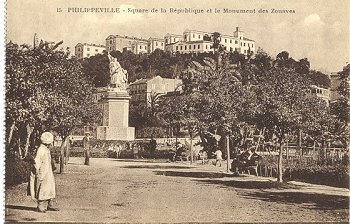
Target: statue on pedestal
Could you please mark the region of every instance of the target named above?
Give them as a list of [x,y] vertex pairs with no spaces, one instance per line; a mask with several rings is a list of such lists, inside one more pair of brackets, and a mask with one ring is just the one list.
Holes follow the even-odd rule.
[[108,56],[110,63],[110,65],[109,63],[111,77],[110,84],[110,88],[119,91],[126,91],[128,78],[128,75],[126,70],[122,68],[120,64],[117,59],[111,56],[109,52],[108,54]]

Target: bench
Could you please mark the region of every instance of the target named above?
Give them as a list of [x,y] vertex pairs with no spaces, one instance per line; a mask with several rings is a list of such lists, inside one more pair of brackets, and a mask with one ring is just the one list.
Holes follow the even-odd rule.
[[258,176],[258,167],[261,160],[261,158],[260,156],[256,156],[250,160],[241,160],[237,158],[233,160],[231,167],[233,168],[230,170],[236,173],[241,173],[245,172],[249,174],[247,175],[251,175],[251,171],[253,170],[255,175]]

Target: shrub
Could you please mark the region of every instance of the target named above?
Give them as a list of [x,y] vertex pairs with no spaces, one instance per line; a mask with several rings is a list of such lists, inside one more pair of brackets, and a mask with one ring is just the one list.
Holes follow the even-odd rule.
[[321,165],[313,164],[309,165],[301,164],[292,168],[286,169],[285,177],[290,180],[294,180],[303,181],[316,184],[321,184],[338,187],[342,187],[349,188],[349,174],[348,167],[341,164],[333,165]]
[[8,187],[25,182],[27,182],[30,174],[30,164],[28,160],[21,160],[15,156],[6,156],[5,171],[5,183],[6,187]]

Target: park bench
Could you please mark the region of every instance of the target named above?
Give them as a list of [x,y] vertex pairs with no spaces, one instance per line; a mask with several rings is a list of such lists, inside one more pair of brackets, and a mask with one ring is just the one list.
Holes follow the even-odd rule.
[[232,170],[230,171],[241,173],[248,173],[249,176],[251,173],[251,171],[254,171],[254,175],[258,176],[258,167],[262,157],[256,154],[249,160],[243,159],[239,157],[238,158],[234,158],[231,166],[232,168]]

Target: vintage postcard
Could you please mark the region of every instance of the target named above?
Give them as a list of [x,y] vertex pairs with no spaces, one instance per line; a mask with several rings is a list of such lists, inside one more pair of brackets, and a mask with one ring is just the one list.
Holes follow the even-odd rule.
[[7,0],[6,5],[4,100],[4,155],[5,161],[4,222],[105,223],[281,223],[287,222],[304,223],[349,223],[349,151],[350,29],[350,2],[346,0],[215,0],[104,0]]

